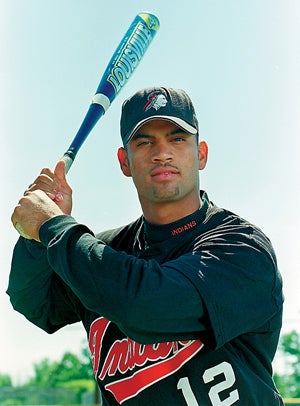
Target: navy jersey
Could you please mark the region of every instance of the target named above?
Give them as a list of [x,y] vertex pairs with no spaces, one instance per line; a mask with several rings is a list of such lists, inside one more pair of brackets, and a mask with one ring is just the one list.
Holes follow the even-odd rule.
[[20,238],[14,250],[8,293],[15,308],[38,326],[50,333],[70,323],[82,321],[87,332],[95,375],[102,393],[103,405],[212,406],[275,406],[284,405],[273,383],[271,363],[277,347],[282,315],[282,285],[271,243],[259,229],[231,212],[221,209],[209,202],[206,193],[201,192],[202,205],[199,211],[169,225],[153,225],[141,218],[125,227],[104,232],[96,236],[86,227],[77,223],[71,216],[58,216],[43,224],[40,231],[41,244]]

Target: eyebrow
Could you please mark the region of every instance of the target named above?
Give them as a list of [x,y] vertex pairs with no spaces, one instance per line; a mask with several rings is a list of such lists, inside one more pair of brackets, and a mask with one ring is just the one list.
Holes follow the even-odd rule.
[[[138,140],[142,138],[152,139],[156,137],[155,136],[148,134],[141,133],[137,132],[132,138],[131,140],[134,141]],[[178,127],[178,128],[175,129],[165,134],[167,137],[170,136],[175,135],[181,133],[183,133],[187,135],[192,135],[190,134],[184,130]]]

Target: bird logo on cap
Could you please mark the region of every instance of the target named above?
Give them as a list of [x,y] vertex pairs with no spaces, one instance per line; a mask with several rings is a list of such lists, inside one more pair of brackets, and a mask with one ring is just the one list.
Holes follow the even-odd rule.
[[150,108],[154,108],[156,111],[160,109],[161,107],[165,107],[168,101],[167,100],[165,96],[161,93],[155,92],[151,92],[153,93],[150,93],[147,99],[147,101],[143,108],[145,112],[146,110],[147,112]]

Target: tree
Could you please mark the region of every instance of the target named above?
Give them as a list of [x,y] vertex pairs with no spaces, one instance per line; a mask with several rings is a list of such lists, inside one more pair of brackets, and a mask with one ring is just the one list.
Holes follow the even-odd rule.
[[282,375],[275,373],[274,375],[274,379],[278,389],[282,396],[290,398],[300,398],[300,335],[294,330],[289,333],[283,335],[280,340],[279,347],[279,352],[284,355],[284,361],[286,372]]
[[38,363],[34,363],[34,377],[28,381],[27,385],[32,386],[32,385],[41,386],[58,386],[62,383],[68,382],[72,380],[90,380],[94,379],[91,363],[88,353],[85,347],[83,347],[79,356],[69,352],[64,353],[60,361],[52,361],[47,358],[45,358]]
[[93,404],[100,404],[99,396],[100,397],[93,374],[93,370],[88,349],[84,343],[79,356],[69,352],[64,353],[61,359],[55,361],[45,358],[34,365],[34,376],[21,386],[13,386],[12,381],[9,375],[0,374],[0,404],[4,406],[14,405],[47,405],[80,404],[84,394],[87,398],[90,394],[93,398]]
[[86,348],[84,347],[79,356],[69,352],[64,353],[60,361],[52,361],[47,358],[45,358],[38,363],[34,364],[34,375],[26,384],[27,387],[50,387],[55,388],[60,387],[75,392],[79,404],[82,393],[86,391],[93,391],[95,386],[91,362]]
[[12,381],[10,376],[6,374],[0,374],[0,387],[11,387],[12,385]]

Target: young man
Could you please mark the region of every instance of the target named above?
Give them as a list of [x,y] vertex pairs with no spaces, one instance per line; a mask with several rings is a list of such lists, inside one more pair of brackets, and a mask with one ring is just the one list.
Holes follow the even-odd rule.
[[208,406],[277,406],[283,403],[273,383],[271,363],[277,347],[282,317],[282,285],[271,243],[261,230],[238,216],[213,204],[204,190],[199,192],[199,171],[205,168],[208,152],[207,144],[203,141],[198,142],[198,123],[192,103],[184,91],[164,88],[148,88],[137,93],[123,103],[121,122],[121,134],[124,146],[117,152],[123,175],[132,177],[144,214],[131,224],[95,235],[71,216],[72,192],[65,178],[63,161],[58,162],[54,172],[44,169],[20,200],[12,216],[12,222],[22,235],[15,246],[8,290],[13,307],[49,334],[68,324],[81,321],[87,331],[95,375],[102,393],[103,405]]

